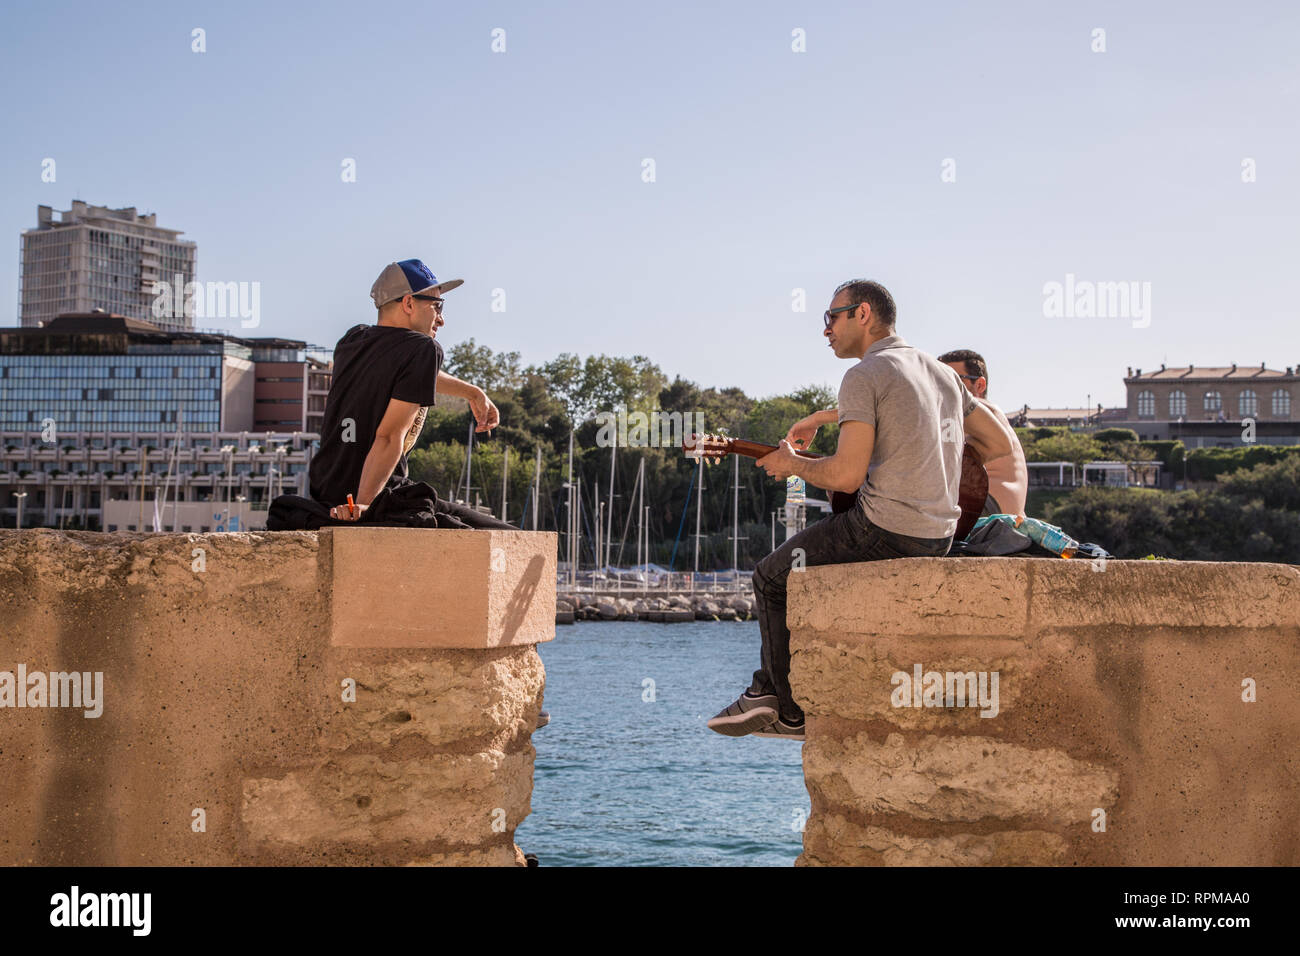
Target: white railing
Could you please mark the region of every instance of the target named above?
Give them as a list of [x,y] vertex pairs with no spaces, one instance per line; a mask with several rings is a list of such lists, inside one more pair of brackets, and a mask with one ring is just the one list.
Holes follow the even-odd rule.
[[667,593],[686,594],[714,594],[725,595],[748,594],[752,591],[751,572],[666,572],[621,570],[613,569],[609,572],[582,571],[574,575],[572,581],[567,569],[559,569],[556,579],[558,592],[572,594],[604,594],[632,598],[644,594],[662,595]]

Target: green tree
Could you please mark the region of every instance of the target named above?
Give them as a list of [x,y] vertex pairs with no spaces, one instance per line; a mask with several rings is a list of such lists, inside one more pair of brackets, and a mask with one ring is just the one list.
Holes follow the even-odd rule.
[[577,355],[572,353],[562,353],[553,360],[534,369],[545,381],[550,394],[563,405],[570,425],[575,427],[586,419],[585,399],[583,393],[584,384],[583,363]]
[[[1156,451],[1135,441],[1119,441],[1103,447],[1103,455],[1108,458],[1126,462],[1127,466],[1126,476],[1129,483],[1138,484],[1151,469],[1145,469],[1141,463],[1154,462],[1157,458]],[[1112,431],[1125,431],[1119,428]]]
[[1140,438],[1135,431],[1125,428],[1107,428],[1097,430],[1092,437],[1102,445],[1107,446],[1123,443],[1136,443]]
[[1102,449],[1099,443],[1086,434],[1067,432],[1050,435],[1033,442],[1024,448],[1027,460],[1038,462],[1064,461],[1079,465],[1102,458]]
[[524,375],[520,367],[520,353],[514,351],[497,353],[485,346],[479,346],[472,338],[451,347],[445,358],[445,369],[449,374],[475,384],[491,395],[501,390],[518,388],[522,383]]
[[596,412],[603,411],[615,412],[621,408],[646,412],[656,410],[658,397],[666,381],[660,369],[643,356],[634,356],[630,359],[602,355],[588,357],[583,366],[577,406],[580,417],[573,420],[579,425]]
[[1273,463],[1260,464],[1250,469],[1242,469],[1225,476],[1218,476],[1218,488],[1227,494],[1240,498],[1260,500],[1265,507],[1300,513],[1300,454],[1294,454]]
[[777,444],[787,433],[791,425],[808,414],[806,406],[793,398],[784,396],[778,396],[757,401],[750,408],[741,431],[741,437],[767,444]]

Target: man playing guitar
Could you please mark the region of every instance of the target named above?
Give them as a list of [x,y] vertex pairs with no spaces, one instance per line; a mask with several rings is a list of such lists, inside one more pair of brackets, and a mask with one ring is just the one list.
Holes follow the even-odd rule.
[[[753,579],[761,636],[761,664],[743,695],[708,722],[709,728],[728,736],[748,735],[804,740],[804,715],[793,698],[789,682],[790,634],[786,621],[787,578],[797,560],[801,567],[882,559],[946,555],[959,518],[958,496],[963,448],[967,441],[988,463],[1011,453],[1015,434],[971,396],[954,370],[910,346],[895,331],[896,306],[890,293],[876,281],[853,280],[838,287],[824,316],[824,334],[837,357],[859,360],[845,375],[839,391],[838,408],[812,414],[794,425],[778,448],[756,462],[774,479],[796,476],[827,491],[857,492],[857,506],[821,520],[791,538],[757,564]],[[813,460],[796,455],[796,448],[807,449],[820,426],[838,421],[840,429],[835,455]]]

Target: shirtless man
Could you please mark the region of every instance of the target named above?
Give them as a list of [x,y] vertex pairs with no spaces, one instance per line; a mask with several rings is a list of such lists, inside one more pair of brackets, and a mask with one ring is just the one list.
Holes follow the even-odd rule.
[[1028,484],[1026,461],[1023,450],[1006,416],[1000,408],[987,400],[988,380],[987,363],[979,353],[966,349],[951,351],[940,356],[938,360],[950,366],[963,380],[972,394],[1000,420],[1012,433],[1014,439],[1012,455],[984,464],[989,480],[989,498],[984,511],[985,515],[1001,513],[1024,516]]

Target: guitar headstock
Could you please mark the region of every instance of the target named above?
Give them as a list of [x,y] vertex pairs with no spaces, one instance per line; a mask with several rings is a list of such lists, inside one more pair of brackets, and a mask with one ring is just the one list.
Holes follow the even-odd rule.
[[692,434],[689,439],[683,442],[683,451],[687,458],[702,459],[706,462],[715,464],[732,451],[732,439],[724,435],[698,434]]

